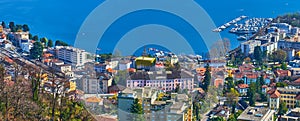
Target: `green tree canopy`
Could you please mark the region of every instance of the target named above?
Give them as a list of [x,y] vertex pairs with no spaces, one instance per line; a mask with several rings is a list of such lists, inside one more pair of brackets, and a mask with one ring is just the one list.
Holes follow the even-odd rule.
[[252,82],[250,85],[249,89],[247,93],[248,93],[249,103],[250,106],[255,106],[256,96],[255,98],[256,90],[256,84]]
[[60,40],[56,40],[55,42],[55,46],[70,46],[68,44]]
[[209,85],[210,87],[211,78],[210,67],[208,63],[206,66],[206,70],[204,76],[205,76],[203,80],[203,84],[204,82],[202,89],[203,87],[203,91],[204,89],[207,93],[208,89]]
[[258,64],[260,65],[262,61],[263,54],[261,50],[260,46],[256,46],[254,49],[254,57]]
[[30,30],[28,25],[26,24],[25,23],[22,27],[22,28],[24,32],[28,32]]
[[284,115],[288,110],[288,109],[285,102],[280,102],[278,111],[278,115]]
[[42,43],[38,42],[36,42],[32,45],[34,46],[30,49],[30,57],[33,59],[39,59],[37,58],[42,57],[43,51],[43,47]]
[[286,87],[288,85],[286,83],[282,82],[277,82],[276,85],[276,87]]
[[49,40],[47,45],[49,46],[47,47],[53,47],[53,41],[51,39]]
[[46,47],[48,43],[48,39],[45,37],[44,37],[40,39],[40,42],[44,44]]
[[34,41],[38,41],[39,39],[40,38],[36,35],[32,37],[34,38],[33,39]]
[[130,111],[132,114],[132,116],[130,117],[132,121],[144,121],[144,113],[143,109],[142,104],[139,103],[139,99],[137,98],[136,98],[131,106]]
[[280,49],[281,50],[278,50],[274,52],[273,53],[271,56],[274,62],[275,61],[281,63],[285,62],[287,57],[287,53],[284,51]]
[[3,28],[6,28],[6,24],[3,20],[1,24]]

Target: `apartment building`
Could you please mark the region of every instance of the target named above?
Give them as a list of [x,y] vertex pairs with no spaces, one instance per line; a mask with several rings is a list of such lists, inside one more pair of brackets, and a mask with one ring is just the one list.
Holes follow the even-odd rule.
[[175,89],[179,86],[179,88],[183,90],[185,89],[189,91],[191,91],[193,90],[194,80],[194,75],[187,71],[183,71],[158,71],[140,72],[136,72],[130,75],[131,76],[127,79],[127,83],[126,86],[131,88],[140,87],[150,86],[156,88],[160,89],[166,92],[171,91]]
[[83,50],[69,46],[58,46],[54,47],[56,48],[56,55],[58,59],[63,61],[68,64],[70,64],[74,67],[82,67],[87,61],[87,57],[86,59],[87,54],[88,53],[84,51],[86,50]]
[[300,89],[296,89],[296,88],[292,86],[288,86],[288,87],[273,89],[267,91],[268,97],[268,99],[270,103],[269,107],[273,109],[278,109],[279,107],[280,102],[285,102],[287,107],[290,108],[295,108],[297,103],[300,101],[299,96],[300,98]]
[[247,56],[254,53],[254,49],[256,46],[260,46],[261,45],[261,41],[254,40],[251,40],[241,43],[241,47],[242,53],[243,53]]

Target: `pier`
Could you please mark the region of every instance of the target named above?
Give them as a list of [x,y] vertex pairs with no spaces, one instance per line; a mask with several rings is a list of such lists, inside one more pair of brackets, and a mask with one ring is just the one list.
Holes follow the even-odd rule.
[[248,17],[246,16],[242,16],[238,17],[234,19],[229,22],[228,22],[217,28],[212,30],[214,32],[220,32],[233,25],[234,24],[235,24],[240,21]]

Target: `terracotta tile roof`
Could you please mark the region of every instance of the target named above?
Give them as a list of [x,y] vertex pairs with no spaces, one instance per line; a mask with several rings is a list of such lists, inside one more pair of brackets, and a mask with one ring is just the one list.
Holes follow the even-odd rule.
[[108,86],[109,93],[116,93],[120,91],[122,91],[126,88],[124,86],[120,85],[114,85],[109,87]]
[[277,90],[275,89],[271,89],[267,91],[267,94],[271,95],[272,94]]
[[300,94],[298,94],[295,98],[296,100],[300,100]]
[[270,98],[279,98],[280,96],[280,94],[278,90],[275,90],[273,94],[270,95]]
[[111,73],[115,73],[117,71],[112,69],[113,68],[108,68],[107,71]]
[[4,58],[6,62],[11,63],[15,62],[14,61],[8,57],[6,57]]
[[285,82],[289,85],[296,86],[300,86],[300,78],[299,78],[296,80],[291,82],[289,81]]
[[197,74],[204,75],[204,74],[206,70],[206,68],[197,68],[196,70]]
[[276,76],[280,77],[289,76],[290,76],[291,72],[288,70],[276,70],[275,72]]
[[98,116],[95,118],[99,121],[117,121],[117,118],[106,116]]
[[239,69],[241,72],[248,71],[252,71],[255,67],[253,65],[249,64],[243,64],[243,65],[239,67]]
[[245,76],[250,79],[256,79],[261,75],[257,72],[239,72],[241,73],[237,73],[233,76],[235,76],[235,78],[243,78]]
[[249,87],[248,84],[240,84],[239,83],[238,88],[245,89],[243,88],[248,88]]
[[295,83],[300,83],[300,78],[298,78],[298,79],[293,82]]
[[88,97],[90,98],[86,98],[86,102],[91,103],[99,103],[103,100],[102,99],[95,97]]
[[129,68],[128,71],[131,72],[136,72],[136,69],[132,68]]

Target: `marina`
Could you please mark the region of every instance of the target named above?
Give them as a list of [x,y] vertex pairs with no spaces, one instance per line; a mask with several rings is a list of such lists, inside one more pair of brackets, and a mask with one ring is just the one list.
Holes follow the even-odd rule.
[[242,24],[234,25],[236,26],[229,31],[231,33],[232,33],[240,35],[246,35],[250,34],[251,35],[256,33],[262,28],[263,28],[270,23],[273,19],[271,18],[252,18],[250,19],[245,21],[244,24]]
[[247,18],[247,16],[243,16],[245,15],[238,17],[234,19],[229,22],[228,22],[221,26],[217,28],[212,30],[214,32],[220,32],[233,25],[237,25],[237,21],[238,22],[246,18]]

